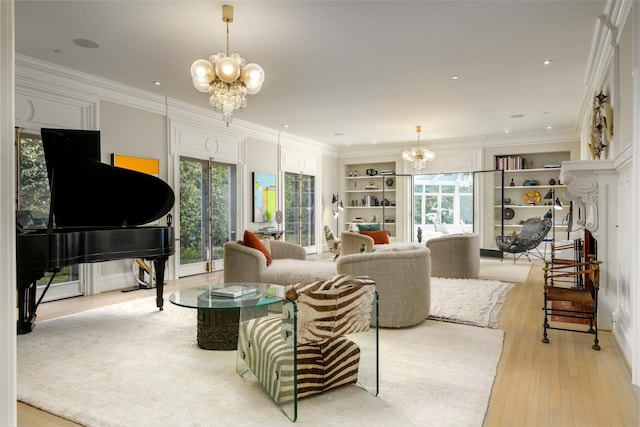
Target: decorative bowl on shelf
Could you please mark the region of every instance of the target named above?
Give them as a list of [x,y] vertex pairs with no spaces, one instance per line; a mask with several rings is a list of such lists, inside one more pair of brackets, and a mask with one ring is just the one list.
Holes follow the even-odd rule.
[[515,214],[514,210],[510,208],[505,208],[503,212],[503,216],[505,220],[510,220],[514,218]]
[[524,201],[530,204],[534,204],[539,202],[543,199],[542,198],[541,194],[537,191],[528,191],[524,193],[523,198]]

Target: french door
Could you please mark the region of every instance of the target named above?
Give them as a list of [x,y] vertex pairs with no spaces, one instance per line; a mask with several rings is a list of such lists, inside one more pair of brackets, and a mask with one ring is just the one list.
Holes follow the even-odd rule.
[[285,240],[302,246],[306,248],[308,252],[315,252],[316,238],[315,180],[314,176],[286,172],[285,175]]
[[180,157],[179,163],[180,175],[180,239],[179,254],[180,258],[179,277],[219,270],[223,270],[223,243],[237,239],[236,223],[237,213],[237,178],[235,165],[215,162],[211,160],[185,157]]

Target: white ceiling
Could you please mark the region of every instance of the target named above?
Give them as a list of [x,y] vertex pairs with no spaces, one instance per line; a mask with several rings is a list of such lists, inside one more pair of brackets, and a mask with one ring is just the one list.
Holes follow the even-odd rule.
[[[235,9],[235,20],[230,26],[230,49],[265,68],[266,80],[260,93],[248,96],[248,107],[235,117],[276,129],[288,124],[287,133],[336,145],[416,141],[415,124],[423,125],[422,140],[444,139],[520,132],[575,130],[580,106],[587,93],[584,79],[595,23],[605,4],[596,0],[419,1],[191,1],[187,0],[83,1],[15,1],[16,52],[208,108],[208,97],[192,87],[189,69],[193,61],[225,49],[226,28],[221,19],[221,5],[230,3]],[[77,38],[93,40],[101,46],[95,49],[81,48],[72,42]],[[546,58],[554,61],[549,67],[541,64]],[[161,81],[163,86],[153,86],[153,80]]]

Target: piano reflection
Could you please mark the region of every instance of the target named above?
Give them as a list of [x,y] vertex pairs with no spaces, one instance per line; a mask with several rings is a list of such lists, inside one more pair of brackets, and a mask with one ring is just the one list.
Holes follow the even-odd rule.
[[18,310],[17,330],[20,335],[33,331],[37,308],[53,279],[53,277],[36,303],[36,282],[47,272],[56,273],[65,266],[114,260],[142,258],[153,262],[156,278],[156,306],[163,310],[163,283],[166,260],[174,253],[174,232],[169,219],[168,226],[143,226],[161,218],[172,209],[175,199],[173,191],[164,181],[151,175],[100,163],[100,131],[42,129],[41,132],[51,194],[49,221],[46,229],[27,229],[18,224],[16,240]]

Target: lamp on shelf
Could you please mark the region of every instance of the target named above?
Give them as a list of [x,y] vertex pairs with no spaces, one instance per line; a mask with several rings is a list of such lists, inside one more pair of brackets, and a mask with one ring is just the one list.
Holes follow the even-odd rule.
[[420,141],[421,125],[416,125],[416,131],[418,135],[418,144],[410,149],[403,152],[401,157],[406,161],[411,162],[414,170],[418,172],[425,168],[427,161],[431,161],[435,159],[435,153],[420,145]]
[[229,5],[222,5],[222,19],[226,24],[227,29],[226,44],[226,54],[222,52],[212,55],[207,59],[197,59],[191,66],[191,72],[193,84],[198,91],[210,94],[209,102],[215,111],[221,112],[223,121],[228,125],[232,120],[234,111],[247,107],[246,94],[257,94],[260,90],[265,78],[264,70],[258,64],[252,63],[248,64],[238,53],[229,54],[229,23],[233,22],[233,7]]
[[556,240],[555,235],[555,211],[563,209],[563,206],[558,197],[556,197],[554,188],[550,188],[547,192],[544,197],[545,200],[552,200],[552,208],[545,214],[544,218],[552,220],[552,238],[554,245]]

